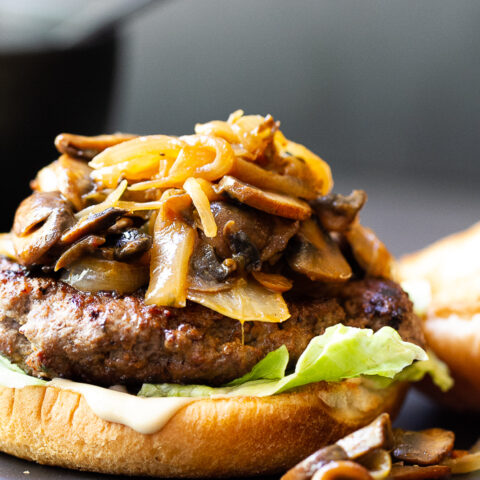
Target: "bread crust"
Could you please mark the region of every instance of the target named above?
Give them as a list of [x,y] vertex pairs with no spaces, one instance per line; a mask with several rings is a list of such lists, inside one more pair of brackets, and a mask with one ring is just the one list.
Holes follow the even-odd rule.
[[480,257],[478,253],[480,246],[480,222],[465,230],[446,237],[418,252],[408,255],[401,259],[398,265],[398,281],[427,281],[431,291],[431,302],[422,321],[422,326],[427,344],[441,360],[447,363],[455,382],[454,387],[444,394],[427,379],[419,384],[419,388],[433,396],[439,402],[457,410],[480,411]]
[[123,425],[102,420],[93,413],[82,395],[53,387],[26,387],[19,390],[0,386],[0,450],[18,457],[44,464],[105,473],[167,477],[232,477],[273,474],[284,471],[317,449],[368,423],[381,412],[387,411],[393,415],[398,411],[408,386],[402,383],[395,383],[385,389],[373,390],[358,380],[335,383],[321,383],[310,385],[294,392],[267,397],[240,397],[217,399],[200,399],[180,409],[159,432],[151,435],[141,434]]

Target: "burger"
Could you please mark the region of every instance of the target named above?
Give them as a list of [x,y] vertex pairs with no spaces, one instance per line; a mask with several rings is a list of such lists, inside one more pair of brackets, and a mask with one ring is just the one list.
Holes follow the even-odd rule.
[[368,423],[382,412],[396,412],[409,382],[429,373],[445,389],[450,381],[440,363],[427,356],[420,324],[406,293],[391,279],[393,260],[383,243],[357,217],[367,198],[362,190],[343,195],[331,193],[333,183],[329,166],[307,148],[286,139],[271,116],[247,115],[237,110],[226,120],[196,125],[195,134],[177,137],[161,135],[139,136],[120,134],[89,137],[61,133],[54,141],[61,157],[38,172],[31,184],[33,193],[18,206],[11,231],[0,238],[0,450],[39,463],[97,472],[168,477],[224,477],[269,474],[286,470],[311,452]]
[[437,356],[448,365],[455,380],[455,386],[444,394],[426,381],[420,384],[421,388],[443,404],[454,409],[475,412],[480,411],[480,325],[480,259],[478,253],[480,245],[480,224],[476,224],[465,230],[442,239],[418,252],[405,256],[399,263],[397,276],[413,298],[418,314],[422,320],[422,325],[428,345]]

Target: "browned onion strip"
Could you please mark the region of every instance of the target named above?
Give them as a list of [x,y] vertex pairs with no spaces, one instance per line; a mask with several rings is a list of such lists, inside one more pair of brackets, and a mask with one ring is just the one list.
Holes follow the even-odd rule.
[[74,263],[60,276],[61,280],[79,290],[92,292],[105,291],[114,291],[121,295],[132,293],[145,285],[148,281],[148,267],[140,262],[134,264],[90,257],[84,257]]
[[351,247],[356,260],[365,271],[367,275],[376,277],[391,278],[394,259],[384,244],[378,238],[374,232],[369,228],[365,227],[358,223],[355,223],[344,233]]
[[187,290],[188,285],[187,278],[190,258],[193,252],[196,234],[194,229],[180,218],[168,219],[160,212],[155,223],[153,245],[151,250],[150,281],[145,297],[145,303],[165,306],[182,307],[186,306]]
[[462,474],[469,473],[475,471],[480,470],[480,452],[474,452],[455,458],[447,458],[443,460],[442,465],[448,466],[451,470],[453,474]]
[[346,480],[344,479],[353,480],[372,480],[372,477],[368,471],[363,466],[351,461],[346,460],[342,461],[333,461],[328,463],[317,471],[313,476],[311,480]]

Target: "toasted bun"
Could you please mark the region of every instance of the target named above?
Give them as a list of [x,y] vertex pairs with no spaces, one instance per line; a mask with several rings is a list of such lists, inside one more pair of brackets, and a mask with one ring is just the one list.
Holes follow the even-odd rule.
[[431,287],[431,300],[422,323],[427,344],[441,359],[447,363],[455,380],[455,386],[445,394],[434,388],[429,381],[420,385],[441,402],[456,409],[473,410],[480,411],[480,227],[479,223],[464,231],[450,236],[418,252],[405,257],[399,262],[398,275],[400,281],[426,281]]
[[396,413],[408,388],[405,384],[395,383],[386,389],[377,390],[369,389],[361,381],[346,381],[338,384],[317,383],[295,392],[268,397],[240,397],[225,399],[202,399],[185,406],[175,414],[160,432],[150,435],[141,434],[123,425],[107,422],[97,417],[80,394],[51,387],[28,387],[21,389],[0,387],[0,450],[22,458],[45,464],[106,473],[171,477],[228,477],[278,473],[290,467],[317,449],[368,423],[381,412]]

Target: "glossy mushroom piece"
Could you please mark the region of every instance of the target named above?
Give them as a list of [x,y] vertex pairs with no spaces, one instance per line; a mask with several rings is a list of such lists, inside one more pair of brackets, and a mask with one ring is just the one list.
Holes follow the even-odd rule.
[[40,261],[54,245],[59,242],[64,231],[74,224],[75,220],[71,204],[61,197],[58,192],[36,192],[27,198],[21,203],[16,212],[13,225],[13,243],[17,259],[24,266],[32,265]]

